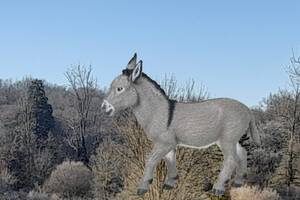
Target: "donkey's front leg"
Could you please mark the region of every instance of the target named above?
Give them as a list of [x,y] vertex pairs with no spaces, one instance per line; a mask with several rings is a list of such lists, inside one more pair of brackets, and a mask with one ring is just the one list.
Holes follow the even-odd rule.
[[140,195],[140,196],[145,194],[149,189],[149,185],[152,183],[153,179],[154,170],[157,164],[172,148],[172,146],[165,144],[155,144],[153,149],[148,160],[147,161],[145,167],[144,176],[142,179],[141,183],[138,188],[137,194]]
[[168,190],[170,190],[174,188],[178,179],[179,179],[176,166],[176,150],[174,149],[170,151],[164,158],[165,161],[167,166],[167,174],[163,188],[163,189]]

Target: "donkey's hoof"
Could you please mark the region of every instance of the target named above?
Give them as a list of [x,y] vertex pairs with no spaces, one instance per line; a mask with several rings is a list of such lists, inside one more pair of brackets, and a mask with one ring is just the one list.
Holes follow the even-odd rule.
[[138,189],[137,192],[138,197],[139,196],[143,196],[144,194],[148,192],[148,190],[144,189]]
[[174,189],[174,186],[168,185],[169,184],[164,184],[163,186],[163,190],[170,190]]
[[216,196],[224,196],[225,192],[224,190],[212,189],[211,193]]

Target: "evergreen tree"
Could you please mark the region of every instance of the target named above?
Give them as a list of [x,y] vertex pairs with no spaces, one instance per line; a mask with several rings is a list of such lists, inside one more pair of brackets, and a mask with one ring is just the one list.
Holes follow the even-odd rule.
[[31,132],[37,136],[37,139],[36,144],[39,148],[43,147],[43,145],[44,141],[48,138],[48,134],[51,128],[53,127],[54,121],[52,114],[53,110],[52,111],[52,106],[48,103],[48,99],[45,94],[43,82],[40,80],[35,79],[37,80],[33,80],[28,90],[28,102],[30,109],[30,116],[29,120],[30,120],[32,125],[31,129],[32,128]]

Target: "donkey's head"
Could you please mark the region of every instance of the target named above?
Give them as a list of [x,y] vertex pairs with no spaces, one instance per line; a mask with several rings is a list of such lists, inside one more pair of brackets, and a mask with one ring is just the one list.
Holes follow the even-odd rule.
[[138,95],[136,90],[134,86],[142,75],[142,61],[137,62],[137,57],[135,53],[133,57],[131,60],[130,60],[125,70],[123,70],[122,74],[118,76],[113,80],[111,84],[110,89],[106,98],[103,102],[101,107],[104,112],[110,116],[113,116],[116,111],[124,110],[124,109],[135,106],[138,102]]

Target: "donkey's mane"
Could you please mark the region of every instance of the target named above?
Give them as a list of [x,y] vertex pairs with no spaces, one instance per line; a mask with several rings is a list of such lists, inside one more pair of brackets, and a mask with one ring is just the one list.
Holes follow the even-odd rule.
[[[150,78],[147,74],[143,73],[142,72],[142,77],[143,77],[149,81],[167,100],[168,102],[168,119],[167,126],[169,127],[172,121],[174,113],[175,108],[176,100],[169,99],[165,92],[159,84],[154,80]],[[133,71],[133,70],[128,69],[124,69],[122,72],[123,75],[130,76]]]
[[[161,84],[159,84],[154,80],[150,78],[147,74],[143,73],[142,72],[142,77],[146,78],[150,83],[152,83],[153,86],[155,86],[155,88],[159,90],[162,95],[168,100],[169,100],[169,98],[166,94],[165,92],[160,85]],[[128,69],[124,69],[122,72],[123,75],[130,76],[133,70]]]

